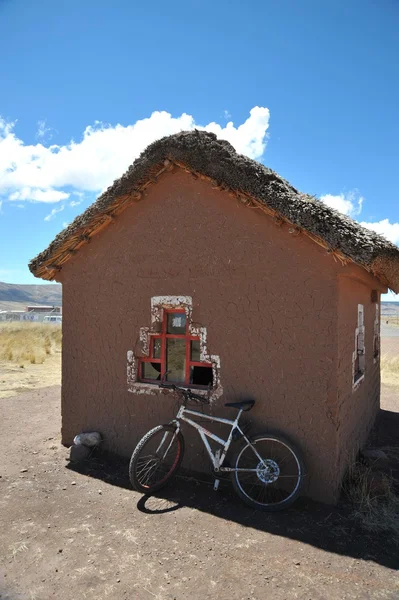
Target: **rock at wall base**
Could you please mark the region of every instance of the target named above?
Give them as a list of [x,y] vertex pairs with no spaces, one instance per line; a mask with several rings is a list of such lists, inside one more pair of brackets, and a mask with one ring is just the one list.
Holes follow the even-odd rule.
[[362,454],[364,458],[376,460],[381,459],[386,459],[388,458],[386,453],[381,449],[375,448],[367,448],[362,451]]
[[93,447],[97,446],[101,443],[102,439],[101,434],[97,432],[87,432],[85,433],[81,433],[75,436],[74,441],[74,445],[83,445],[89,447]]
[[90,456],[91,450],[89,447],[82,445],[75,445],[75,444],[71,446],[70,451],[70,461],[73,462],[80,462],[84,460]]
[[363,459],[367,465],[374,467],[383,468],[389,464],[389,459],[386,453],[381,449],[377,449],[369,448],[362,451],[362,455]]

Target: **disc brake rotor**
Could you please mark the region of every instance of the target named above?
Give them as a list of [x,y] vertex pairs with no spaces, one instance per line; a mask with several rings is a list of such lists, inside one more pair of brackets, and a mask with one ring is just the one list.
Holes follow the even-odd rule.
[[270,459],[266,459],[258,464],[256,469],[256,473],[258,477],[263,483],[268,484],[274,483],[278,478],[280,474],[280,470],[277,463]]

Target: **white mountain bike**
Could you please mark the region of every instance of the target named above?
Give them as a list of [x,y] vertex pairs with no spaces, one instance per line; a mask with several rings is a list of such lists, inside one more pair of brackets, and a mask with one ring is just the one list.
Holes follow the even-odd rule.
[[[190,401],[203,404],[209,404],[208,400],[188,389],[162,383],[159,387],[166,387],[175,391],[181,397],[182,402],[175,419],[168,424],[158,426],[149,431],[138,443],[131,457],[129,468],[129,475],[133,488],[148,495],[160,490],[175,476],[182,462],[185,444],[181,429],[181,422],[185,422],[198,431],[212,463],[215,480],[214,489],[218,489],[219,481],[218,475],[231,473],[233,487],[240,498],[253,508],[268,511],[278,511],[292,504],[299,495],[304,479],[304,465],[299,453],[291,443],[278,434],[265,433],[248,438],[239,423],[242,412],[252,410],[255,400],[228,403],[224,406],[238,409],[236,420],[215,417],[186,407]],[[226,441],[194,421],[190,417],[198,418],[229,425],[231,429]],[[242,441],[229,467],[225,463],[226,455],[233,441]],[[213,452],[207,438],[219,444],[222,448]]]

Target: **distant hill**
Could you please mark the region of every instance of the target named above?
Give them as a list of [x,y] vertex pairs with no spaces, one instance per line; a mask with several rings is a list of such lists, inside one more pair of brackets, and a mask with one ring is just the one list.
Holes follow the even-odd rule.
[[382,302],[381,305],[381,310],[382,314],[387,313],[392,313],[394,312],[399,313],[399,302],[392,302],[388,301],[386,302]]
[[37,285],[33,284],[23,285],[0,282],[0,310],[19,310],[23,309],[28,305],[37,305],[62,306],[62,288],[61,284],[49,284]]

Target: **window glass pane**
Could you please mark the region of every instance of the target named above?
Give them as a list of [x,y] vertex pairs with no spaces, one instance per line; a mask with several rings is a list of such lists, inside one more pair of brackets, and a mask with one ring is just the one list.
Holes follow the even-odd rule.
[[160,338],[154,338],[153,341],[153,349],[152,358],[161,358],[161,346],[162,342]]
[[195,385],[208,386],[209,384],[213,385],[213,372],[212,367],[205,367],[191,366],[190,369],[190,383]]
[[161,380],[161,364],[157,363],[143,362],[142,364],[142,368],[141,375],[143,379]]
[[167,334],[176,334],[181,335],[186,333],[186,315],[183,311],[182,313],[167,313]]
[[198,340],[194,340],[196,341],[191,341],[191,360],[196,362],[200,362],[200,341]]
[[181,382],[185,381],[186,350],[186,340],[177,338],[178,339],[170,338],[167,339],[166,354],[166,363],[167,371],[170,371],[167,376],[167,381]]

